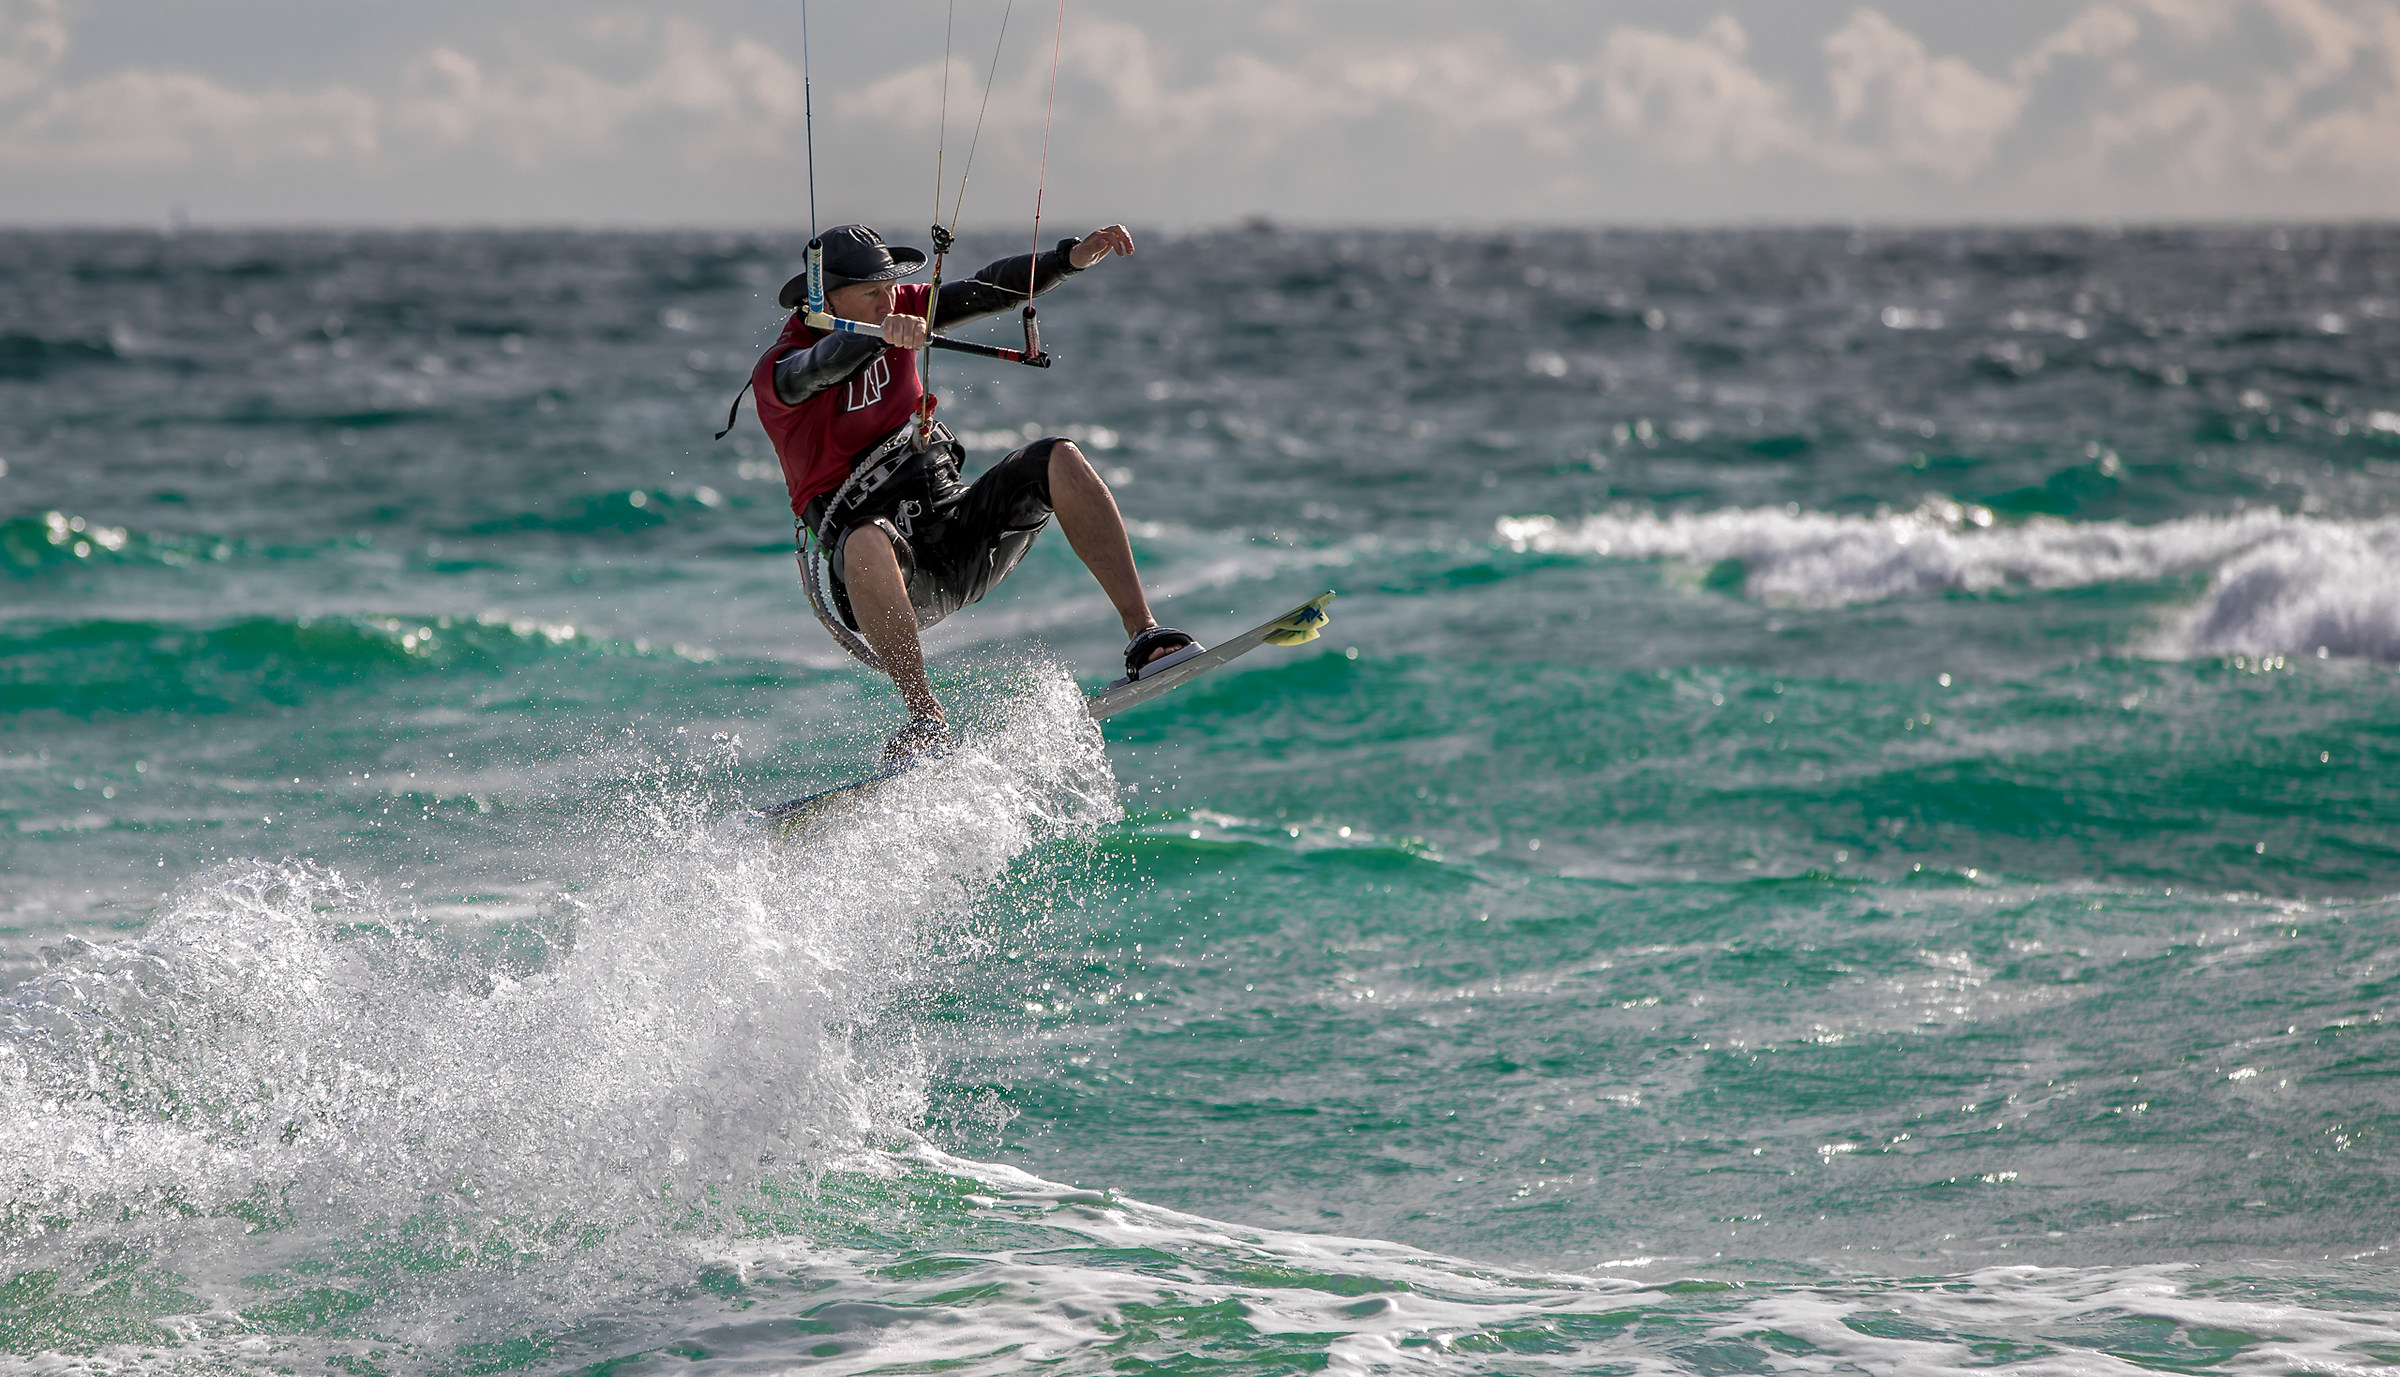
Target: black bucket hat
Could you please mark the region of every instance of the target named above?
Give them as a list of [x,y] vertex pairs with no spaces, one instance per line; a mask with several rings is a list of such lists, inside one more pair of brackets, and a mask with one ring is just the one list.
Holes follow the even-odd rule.
[[[826,290],[864,282],[890,281],[910,276],[922,268],[927,260],[924,251],[911,247],[890,247],[873,228],[851,223],[833,228],[819,236]],[[779,305],[788,310],[800,307],[807,297],[807,275],[805,271],[786,282],[778,294]]]

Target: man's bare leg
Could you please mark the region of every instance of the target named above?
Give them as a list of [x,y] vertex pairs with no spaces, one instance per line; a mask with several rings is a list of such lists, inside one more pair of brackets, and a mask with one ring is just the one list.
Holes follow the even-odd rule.
[[845,589],[860,632],[898,688],[912,719],[945,720],[944,709],[931,690],[924,664],[916,619],[890,538],[879,526],[863,525],[852,530],[843,546]]
[[1129,637],[1157,624],[1148,604],[1135,567],[1123,518],[1110,491],[1074,442],[1061,440],[1050,449],[1047,472],[1053,510],[1072,548],[1095,577],[1114,606]]
[[[876,526],[854,527],[843,546],[844,586],[861,633],[900,691],[912,718],[945,719],[944,710],[930,688],[914,613],[889,535]],[[1047,470],[1053,509],[1070,544],[1109,597],[1129,637],[1156,624],[1139,581],[1122,516],[1109,490],[1077,446],[1063,439],[1051,448]]]

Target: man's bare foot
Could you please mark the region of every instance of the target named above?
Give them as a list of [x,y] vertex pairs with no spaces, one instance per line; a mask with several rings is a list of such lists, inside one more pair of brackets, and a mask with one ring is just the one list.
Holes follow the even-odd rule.
[[936,758],[948,752],[954,743],[948,724],[941,717],[916,717],[889,738],[883,749],[881,759],[886,768],[903,766],[918,759]]

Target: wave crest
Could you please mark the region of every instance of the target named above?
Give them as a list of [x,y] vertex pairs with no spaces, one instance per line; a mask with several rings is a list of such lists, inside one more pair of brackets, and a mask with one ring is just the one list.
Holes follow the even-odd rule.
[[1934,498],[1909,511],[1865,516],[1758,507],[1685,514],[1603,513],[1569,523],[1548,516],[1504,517],[1495,527],[1500,540],[1516,551],[1741,565],[1741,588],[1753,598],[1805,606],[1838,607],[1931,593],[2070,588],[2209,575],[2209,587],[2162,647],[2168,654],[2329,653],[2400,663],[2400,519],[2344,521],[2266,511],[2183,518],[2148,526],[2039,517],[2017,524],[1998,523],[1988,508]]

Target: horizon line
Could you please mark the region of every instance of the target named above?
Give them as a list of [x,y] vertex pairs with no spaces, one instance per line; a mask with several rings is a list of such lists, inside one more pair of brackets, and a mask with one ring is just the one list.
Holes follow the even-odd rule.
[[[1387,220],[1357,221],[1250,214],[1217,221],[1158,224],[1146,232],[1174,238],[1229,233],[1320,233],[1480,235],[1527,233],[1825,232],[2064,231],[2110,235],[2196,229],[2400,229],[2400,215],[2302,216],[2221,216],[1957,218],[1878,216],[1854,218],[1709,218],[1634,220],[1407,221]],[[0,234],[66,233],[151,234],[161,237],[257,232],[379,234],[467,233],[600,235],[607,234],[723,234],[775,236],[806,235],[804,228],[759,222],[688,222],[587,219],[476,219],[395,221],[280,219],[195,219],[173,215],[162,219],[0,219]],[[1023,236],[1026,226],[971,225],[958,231],[962,238]]]

